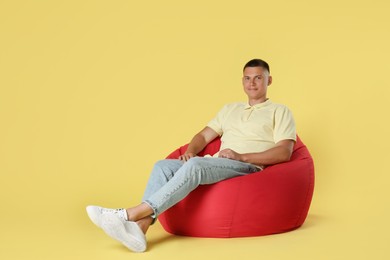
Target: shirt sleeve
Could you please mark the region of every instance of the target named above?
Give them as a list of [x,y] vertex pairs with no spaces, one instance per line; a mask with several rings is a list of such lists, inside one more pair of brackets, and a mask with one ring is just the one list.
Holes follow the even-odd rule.
[[276,143],[283,140],[292,140],[296,141],[296,128],[295,121],[293,117],[292,112],[285,106],[281,106],[275,111],[274,126],[274,137],[275,143]]
[[216,132],[221,136],[222,136],[223,132],[223,127],[226,120],[228,110],[228,106],[226,104],[217,114],[212,120],[208,122],[207,126],[214,130]]

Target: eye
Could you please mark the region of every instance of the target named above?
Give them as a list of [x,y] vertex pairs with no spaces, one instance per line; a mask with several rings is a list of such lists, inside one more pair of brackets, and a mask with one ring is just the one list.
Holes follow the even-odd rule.
[[261,80],[263,78],[260,76],[256,76],[257,81],[258,80]]

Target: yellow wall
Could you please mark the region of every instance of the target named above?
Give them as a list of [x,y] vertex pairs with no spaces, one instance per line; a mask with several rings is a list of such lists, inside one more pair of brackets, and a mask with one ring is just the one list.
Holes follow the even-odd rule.
[[[251,58],[262,58],[269,62],[274,80],[268,95],[273,101],[287,104],[294,113],[301,138],[309,148],[315,160],[316,172],[316,188],[310,215],[313,235],[306,238],[309,259],[318,256],[330,259],[345,257],[383,259],[390,256],[385,248],[389,239],[389,171],[386,166],[389,159],[389,85],[390,35],[389,2],[384,0],[274,1],[90,1],[0,1],[0,255],[0,259],[49,259],[48,250],[59,251],[58,241],[72,254],[72,228],[90,224],[85,216],[84,205],[99,204],[114,207],[127,206],[139,201],[153,163],[187,141],[211,119],[222,105],[229,102],[245,100],[240,81],[242,65]],[[283,256],[267,251],[269,258]],[[289,257],[303,258],[290,252]],[[57,232],[59,222],[63,228]],[[68,234],[64,240],[61,232]]]

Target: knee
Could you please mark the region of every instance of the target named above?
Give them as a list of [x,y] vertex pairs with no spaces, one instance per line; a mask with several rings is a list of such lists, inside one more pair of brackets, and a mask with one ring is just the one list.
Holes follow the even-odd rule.
[[188,165],[198,165],[200,161],[201,158],[202,160],[202,157],[193,157],[189,159],[186,163]]
[[154,169],[155,171],[170,172],[176,172],[183,164],[184,163],[178,160],[168,159],[158,160],[154,165]]
[[181,170],[180,174],[184,177],[188,179],[192,179],[193,182],[198,184],[198,185],[202,183],[204,178],[207,178],[208,171],[207,170],[207,165],[203,157],[194,157],[190,159],[184,164],[183,172]]
[[204,158],[202,157],[192,157],[194,158],[190,158],[185,164],[185,166],[193,170],[199,170],[203,168],[204,166]]
[[169,160],[163,159],[165,160],[160,160],[155,163],[154,166],[156,168],[165,168],[168,164],[167,160],[168,161]]

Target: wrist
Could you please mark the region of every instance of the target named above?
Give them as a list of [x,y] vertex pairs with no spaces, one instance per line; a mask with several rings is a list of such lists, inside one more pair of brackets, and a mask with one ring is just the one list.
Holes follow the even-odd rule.
[[247,156],[245,155],[247,154],[240,154],[239,157],[239,161],[244,162],[246,163],[248,160]]
[[185,154],[194,155],[195,157],[196,153],[191,151],[190,151],[186,151]]

